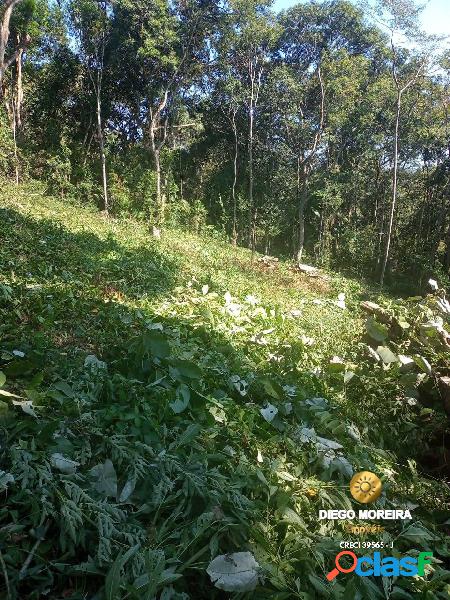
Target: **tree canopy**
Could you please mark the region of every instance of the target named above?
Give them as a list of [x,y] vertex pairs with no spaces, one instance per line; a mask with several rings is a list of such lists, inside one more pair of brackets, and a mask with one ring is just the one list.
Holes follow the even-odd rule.
[[276,255],[310,259],[320,265],[343,269],[401,286],[412,271],[424,282],[432,269],[447,274],[450,264],[450,219],[448,213],[448,66],[442,44],[434,42],[433,51],[418,27],[419,7],[413,2],[380,1],[362,8],[347,0],[301,3],[276,15],[267,0],[238,1],[93,0],[59,2],[4,2],[1,61],[4,114],[0,164],[4,173],[23,179],[33,177],[46,180],[49,190],[64,197],[75,196],[113,214],[134,213],[160,229],[167,222],[205,223],[216,227],[234,243]]

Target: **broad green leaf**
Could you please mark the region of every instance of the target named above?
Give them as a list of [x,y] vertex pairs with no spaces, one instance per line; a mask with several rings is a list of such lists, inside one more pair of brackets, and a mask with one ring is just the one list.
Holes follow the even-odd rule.
[[266,393],[273,398],[277,400],[281,400],[284,396],[283,388],[274,380],[264,375],[260,380],[264,388]]
[[98,492],[107,496],[117,497],[117,475],[111,460],[107,459],[104,463],[101,463],[93,467],[90,471],[91,476],[96,479],[94,487]]
[[381,600],[385,600],[385,595],[376,584],[367,577],[357,577],[357,585],[362,594],[362,598],[365,600],[375,600],[378,598]]
[[93,370],[93,371],[106,370],[107,368],[106,362],[100,360],[94,355],[87,355],[84,362],[84,367]]
[[425,542],[437,541],[440,539],[425,528],[419,525],[411,525],[402,533],[400,537],[405,538],[419,544],[423,544]]
[[126,502],[133,492],[135,488],[136,484],[136,480],[135,477],[130,477],[127,481],[123,487],[118,500],[120,502]]
[[282,514],[283,521],[296,525],[301,525],[299,526],[305,527],[305,523],[303,519],[299,516],[297,512],[288,507],[286,507],[283,511],[283,516]]
[[182,377],[195,380],[197,379],[201,379],[202,375],[202,371],[196,364],[190,361],[186,360],[177,359],[173,359],[171,362],[172,370],[175,371],[175,377],[178,373]]
[[253,555],[249,552],[235,552],[235,553],[218,556],[211,561],[206,570],[211,579],[212,583],[219,589],[229,592],[238,592],[240,593],[253,591],[259,583],[260,575],[260,567]]
[[1,370],[0,373],[0,387],[1,387],[5,384],[6,380],[6,376]]
[[413,596],[406,591],[401,588],[397,586],[394,586],[390,595],[390,599],[393,600],[413,600]]
[[6,372],[7,377],[15,377],[23,375],[28,373],[33,370],[34,366],[32,362],[25,359],[20,358],[17,360],[13,361],[4,367]]
[[147,581],[145,581],[141,587],[146,587],[145,591],[143,590],[140,596],[143,600],[153,600],[158,587],[161,583],[164,576],[165,558],[164,552],[159,549],[150,549],[146,552],[145,559],[145,570],[148,577]]
[[330,466],[332,471],[337,471],[346,477],[350,479],[353,475],[353,468],[350,462],[342,455],[337,455],[332,461]]
[[309,580],[315,589],[320,595],[324,597],[328,597],[329,595],[329,588],[326,584],[326,579],[322,579],[317,576],[313,574],[309,574],[308,577]]
[[53,388],[61,392],[66,396],[70,398],[74,398],[74,392],[72,388],[67,382],[63,381],[60,381],[53,384]]
[[357,590],[356,579],[357,578],[353,577],[348,580],[348,581],[343,594],[342,599],[343,600],[354,600],[357,596]]
[[391,351],[388,347],[382,346],[378,346],[376,350],[378,354],[382,359],[385,364],[389,364],[394,363],[399,361],[399,360],[398,356]]
[[421,370],[431,376],[432,370],[431,366],[427,359],[420,355],[414,355],[413,358],[414,361]]
[[166,337],[160,331],[156,330],[150,330],[144,334],[143,338],[143,342],[144,350],[148,352],[154,356],[158,358],[167,358],[170,354],[170,347]]
[[384,342],[388,337],[388,331],[387,327],[383,324],[379,323],[374,317],[369,317],[366,322],[366,329],[370,337],[376,341],[380,342]]
[[175,442],[174,446],[178,448],[191,442],[195,439],[201,430],[201,426],[196,423],[191,423],[186,429],[179,437]]
[[317,435],[316,442],[317,446],[320,450],[322,448],[334,450],[342,449],[343,447],[342,445],[337,442],[336,441],[325,438],[318,436]]
[[176,391],[176,400],[175,400],[169,404],[175,414],[179,414],[185,410],[189,404],[190,396],[190,390],[186,385],[182,383],[178,387]]

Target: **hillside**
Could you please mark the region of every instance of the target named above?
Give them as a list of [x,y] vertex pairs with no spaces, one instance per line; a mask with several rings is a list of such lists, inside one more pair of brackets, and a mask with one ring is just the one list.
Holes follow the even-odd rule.
[[[368,349],[362,299],[394,306],[392,298],[378,298],[374,289],[332,273],[310,279],[282,261],[271,267],[245,249],[234,248],[209,230],[200,235],[168,229],[159,241],[148,234],[145,224],[133,220],[105,218],[88,208],[48,196],[34,183],[17,188],[4,182],[0,191],[0,385],[0,487],[5,504],[0,510],[0,596],[8,598],[206,599],[231,597],[268,598],[448,598],[450,577],[443,564],[448,555],[448,488],[432,473],[425,474],[424,452],[443,418],[440,412],[407,401],[395,366],[374,361]],[[363,540],[395,544],[395,551],[410,554],[432,550],[436,559],[425,576],[375,582],[370,578],[340,575],[332,585],[324,579],[346,534],[340,521],[318,521],[318,509],[357,509],[347,490],[352,473],[366,469],[382,475],[384,491],[375,508],[411,508],[414,520],[386,523],[385,532],[361,536]],[[251,551],[261,569],[245,568],[256,579],[243,584],[244,576],[230,575],[223,591],[214,586],[206,569],[217,555]]]

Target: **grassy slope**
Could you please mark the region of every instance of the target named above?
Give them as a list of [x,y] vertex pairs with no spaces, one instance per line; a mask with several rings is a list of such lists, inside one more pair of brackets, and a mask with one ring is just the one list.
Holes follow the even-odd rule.
[[[287,265],[282,264],[275,271],[251,261],[251,253],[244,249],[233,249],[228,243],[179,231],[167,231],[160,242],[150,237],[144,224],[132,221],[107,221],[88,208],[74,207],[57,200],[46,198],[34,189],[20,188],[18,199],[16,191],[9,188],[0,192],[2,207],[7,211],[2,223],[2,238],[7,242],[2,251],[2,258],[7,265],[10,254],[14,254],[14,264],[10,266],[16,282],[29,286],[37,284],[57,293],[71,292],[94,304],[111,301],[131,310],[138,307],[152,314],[162,312],[177,286],[186,286],[190,281],[198,289],[208,283],[210,290],[222,295],[229,290],[236,299],[243,300],[247,294],[254,294],[263,302],[288,314],[290,310],[301,309],[302,315],[288,324],[292,334],[305,334],[315,338],[322,354],[342,352],[361,330],[361,321],[354,302],[350,302],[350,311],[342,312],[331,301],[319,306],[312,301],[321,298],[335,301],[339,292],[350,292],[352,297],[363,291],[362,286],[356,282],[336,277],[326,282],[294,273]],[[89,317],[84,310],[77,313],[77,324],[87,331],[94,332],[96,318]],[[98,331],[89,337],[91,343],[99,344]],[[3,271],[6,283],[11,275]]]
[[[123,372],[122,364],[132,339],[160,322],[176,356],[200,366],[203,374],[200,382],[185,380],[191,389],[191,405],[178,416],[169,408],[177,393],[169,371],[167,387],[151,393],[137,382],[129,383],[130,413],[134,397],[144,397],[153,416],[155,398],[159,404],[153,424],[178,431],[197,420],[205,431],[197,449],[229,457],[234,474],[222,469],[226,487],[237,487],[250,504],[242,509],[242,534],[232,533],[239,518],[229,496],[221,501],[222,508],[230,504],[228,517],[236,524],[204,532],[187,555],[198,559],[194,566],[202,576],[201,587],[193,594],[189,575],[176,585],[193,597],[214,597],[203,569],[213,554],[246,548],[248,541],[266,570],[266,588],[261,587],[260,597],[312,597],[328,595],[321,580],[338,545],[330,538],[343,534],[340,530],[317,525],[317,508],[342,505],[348,480],[344,468],[327,470],[314,451],[304,449],[293,433],[303,422],[316,428],[317,434],[340,441],[344,455],[355,468],[372,468],[382,472],[404,497],[423,504],[424,514],[440,505],[439,494],[431,482],[417,477],[413,490],[407,474],[402,481],[401,466],[416,441],[418,423],[398,399],[394,388],[359,367],[363,319],[358,308],[359,300],[372,294],[360,284],[334,275],[325,281],[297,274],[285,263],[272,270],[254,261],[247,250],[233,248],[219,240],[168,230],[160,241],[150,237],[144,225],[131,221],[107,221],[91,210],[44,196],[35,186],[16,188],[4,186],[0,192],[0,284],[7,285],[0,336],[2,349],[20,348],[27,355],[34,352],[44,377],[36,403],[45,414],[45,394],[63,380],[75,388],[87,354],[108,362],[110,372]],[[314,395],[326,396],[336,408],[309,413],[295,403]],[[188,544],[182,537],[178,544],[158,542],[169,558],[186,564]],[[336,354],[358,375],[346,386],[342,372],[334,373],[328,365]],[[277,428],[263,421],[259,411],[269,401],[280,408]],[[9,388],[21,393],[26,384],[10,367]],[[310,579],[300,585],[294,582],[300,564]],[[72,457],[82,463],[83,449],[73,442]],[[349,424],[356,424],[360,443],[348,436]],[[339,292],[346,292],[346,310],[335,304]],[[295,405],[293,414],[282,414],[288,400]],[[108,555],[98,559],[104,573],[108,570]],[[184,523],[197,516],[191,507],[183,517]],[[287,508],[301,516],[298,522],[284,514]],[[263,379],[290,387],[272,389]],[[92,451],[84,466],[92,467],[96,453]],[[384,419],[384,432],[370,433]],[[214,538],[215,542],[204,555],[201,548]],[[82,586],[101,587],[101,577],[92,584],[83,582]],[[21,434],[15,430],[10,443],[16,443]],[[177,521],[168,508],[164,519]],[[232,294],[232,303],[225,304],[224,293]],[[107,449],[97,453],[100,461],[108,455]],[[247,478],[247,484],[239,484],[233,477]],[[203,417],[204,410],[215,418],[210,422]],[[211,403],[198,408],[199,398]],[[180,460],[194,461],[195,457],[180,456]],[[325,539],[330,546],[314,547]],[[193,537],[192,531],[185,530],[186,540]],[[166,374],[164,363],[156,375]],[[298,585],[307,596],[297,596]],[[204,504],[211,508],[212,496]]]

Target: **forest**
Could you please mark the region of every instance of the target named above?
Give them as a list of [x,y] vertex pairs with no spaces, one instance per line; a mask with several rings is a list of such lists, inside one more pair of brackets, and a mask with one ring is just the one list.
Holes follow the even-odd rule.
[[236,244],[302,262],[303,251],[318,265],[342,269],[407,289],[412,276],[423,283],[433,271],[447,276],[450,265],[448,200],[449,178],[449,56],[444,42],[421,32],[417,5],[389,0],[359,8],[346,0],[302,3],[281,13],[272,12],[269,0],[193,1],[168,2],[148,0],[49,2],[42,0],[5,2],[0,51],[0,78],[3,96],[0,171],[18,181],[31,177],[44,181],[50,193],[66,198],[74,197],[113,215],[135,214],[159,229],[166,223],[178,223],[195,230],[207,224]]
[[416,0],[304,0],[282,9],[270,0],[0,0],[0,600],[448,600],[450,591],[450,249],[450,39],[424,31],[423,6]]

